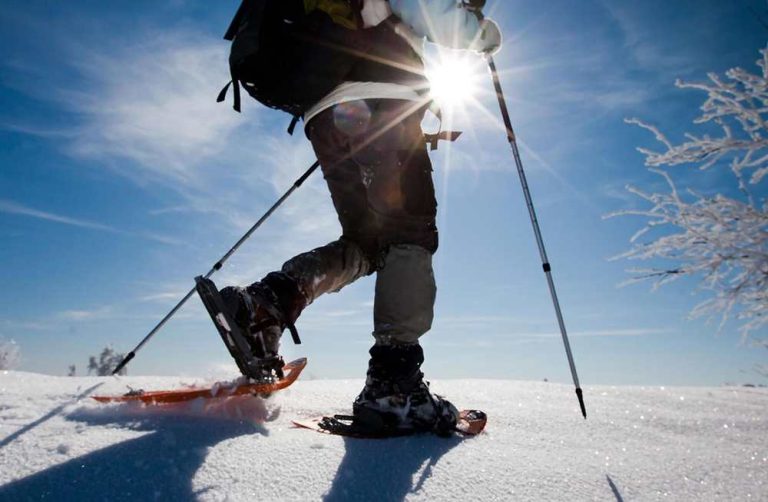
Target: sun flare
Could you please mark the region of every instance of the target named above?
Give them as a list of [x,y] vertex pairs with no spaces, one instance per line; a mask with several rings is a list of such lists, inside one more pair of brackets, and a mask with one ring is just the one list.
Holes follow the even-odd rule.
[[431,97],[443,108],[453,108],[463,105],[471,100],[476,94],[478,87],[478,71],[476,58],[471,55],[447,52],[439,55],[429,66],[427,70],[427,76],[431,85]]

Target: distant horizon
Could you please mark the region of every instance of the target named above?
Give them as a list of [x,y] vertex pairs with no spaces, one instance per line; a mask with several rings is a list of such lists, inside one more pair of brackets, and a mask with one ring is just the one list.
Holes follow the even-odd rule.
[[[99,378],[114,379],[119,382],[123,379],[162,379],[167,386],[160,387],[152,386],[151,390],[159,390],[180,388],[180,384],[188,385],[187,379],[198,380],[202,383],[223,382],[239,379],[241,375],[234,370],[230,379],[223,375],[210,376],[202,375],[155,375],[147,374],[133,375],[129,373],[121,376],[86,374],[67,375],[44,373],[25,370],[13,369],[9,370],[0,370],[0,374],[20,373],[47,377],[51,376],[59,378]],[[670,388],[682,389],[687,388],[726,388],[739,389],[752,388],[761,389],[768,388],[768,384],[746,381],[742,383],[732,382],[724,382],[720,384],[700,384],[678,385],[652,384],[616,384],[594,383],[582,387],[585,397],[590,395],[589,389],[613,388],[617,387],[638,388],[657,388],[661,389]],[[445,377],[431,380],[442,382],[461,382],[482,381],[553,384],[573,390],[572,382],[543,380],[478,377]],[[365,379],[365,375],[335,378],[311,375],[311,366],[307,366],[306,374],[300,376],[299,381],[319,381],[338,382],[354,380],[363,383]]]

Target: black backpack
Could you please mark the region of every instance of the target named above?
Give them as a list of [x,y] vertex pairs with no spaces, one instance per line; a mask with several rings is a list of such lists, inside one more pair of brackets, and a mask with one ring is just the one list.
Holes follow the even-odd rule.
[[298,120],[306,110],[328,94],[348,77],[359,57],[362,22],[360,15],[362,0],[328,0],[309,2],[302,0],[243,0],[224,38],[233,42],[229,59],[232,80],[220,92],[217,101],[224,101],[229,87],[233,85],[235,111],[241,111],[240,86],[263,105],[290,113],[294,118],[289,129],[291,133]]

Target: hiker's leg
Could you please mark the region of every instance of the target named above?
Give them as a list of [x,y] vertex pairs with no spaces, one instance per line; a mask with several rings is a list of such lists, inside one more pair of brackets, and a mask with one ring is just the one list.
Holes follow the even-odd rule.
[[357,139],[343,123],[337,128],[339,115],[333,107],[314,117],[307,125],[307,132],[317,156],[342,228],[342,235],[340,239],[320,248],[296,256],[285,263],[280,271],[268,274],[260,283],[267,285],[278,297],[281,308],[290,322],[294,322],[304,308],[324,293],[337,291],[361,277],[373,273],[381,254],[379,249],[378,228],[375,215],[371,212],[366,185],[363,178],[363,170],[354,155],[350,155],[351,148]]
[[357,244],[343,238],[326,245],[296,256],[285,262],[280,272],[274,272],[266,276],[262,282],[274,288],[280,289],[278,283],[289,279],[294,282],[304,304],[301,308],[313,302],[317,297],[329,292],[336,292],[361,277],[370,274],[371,266],[368,259]]
[[377,273],[374,307],[374,334],[377,344],[414,344],[431,328],[436,290],[431,258],[438,246],[436,219],[437,206],[432,176],[432,167],[426,149],[420,124],[424,111],[415,110],[412,103],[380,101],[374,116],[379,131],[368,149],[377,160],[369,189],[370,204],[380,219],[380,238],[383,254]]
[[385,345],[398,344],[413,344],[418,343],[419,338],[431,328],[436,289],[432,266],[432,254],[421,246],[407,245],[394,245],[389,248],[383,267],[377,273],[374,306],[374,335],[377,344]]
[[[293,288],[284,286],[285,297],[296,297],[299,292],[303,305],[292,307],[297,316],[303,307],[325,292],[337,290],[362,276],[378,270],[374,311],[374,335],[379,343],[415,343],[431,326],[436,289],[432,268],[432,254],[437,250],[436,207],[431,164],[426,150],[420,125],[424,110],[412,102],[391,100],[368,100],[339,105],[316,116],[308,125],[308,133],[319,160],[343,230],[343,236],[339,241],[289,260],[278,275],[290,277],[297,284]],[[277,274],[270,274],[264,282],[279,283]],[[350,124],[349,117],[357,117],[357,122]]]

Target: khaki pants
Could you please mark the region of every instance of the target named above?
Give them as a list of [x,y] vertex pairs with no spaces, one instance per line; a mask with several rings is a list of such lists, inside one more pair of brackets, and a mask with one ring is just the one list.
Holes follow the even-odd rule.
[[[420,126],[424,111],[415,102],[394,100],[368,100],[341,104],[319,114],[308,123],[307,132],[318,158],[343,230],[342,238],[325,246],[297,256],[285,263],[281,271],[296,282],[305,306],[324,293],[339,290],[364,275],[377,273],[374,306],[374,336],[379,344],[413,344],[431,327],[436,290],[432,266],[432,254],[437,250],[436,205],[431,165]],[[293,299],[283,299],[283,304],[297,304]]]

